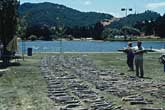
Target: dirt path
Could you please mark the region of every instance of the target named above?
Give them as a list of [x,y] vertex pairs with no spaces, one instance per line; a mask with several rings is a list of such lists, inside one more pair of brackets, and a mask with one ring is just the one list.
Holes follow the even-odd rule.
[[[96,67],[92,60],[89,59],[85,56],[52,56],[50,57],[46,57],[42,59],[41,64],[41,69],[44,76],[47,81],[48,85],[48,95],[52,100],[56,102],[56,108],[60,110],[112,110],[110,109],[117,110],[124,110],[127,109],[119,105],[114,105],[111,100],[107,98],[105,94],[110,94],[117,97],[124,102],[128,102],[130,106],[143,105],[141,108],[137,106],[136,110],[163,110],[162,107],[155,108],[152,106],[155,102],[154,98],[158,98],[161,100],[165,100],[165,84],[153,82],[145,81],[141,79],[131,76],[127,76],[122,73],[118,74],[114,71],[110,69],[106,70],[101,70]],[[148,95],[152,98],[146,98],[144,94]]]

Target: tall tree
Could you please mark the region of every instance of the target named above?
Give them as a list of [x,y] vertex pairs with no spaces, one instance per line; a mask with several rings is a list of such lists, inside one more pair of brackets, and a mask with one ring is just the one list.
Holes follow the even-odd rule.
[[94,39],[97,40],[102,40],[102,37],[101,36],[104,29],[103,23],[102,25],[101,22],[97,22],[94,27],[93,33],[94,35]]
[[[20,3],[16,0],[1,0],[0,3],[0,39],[2,42],[4,46],[3,55],[8,56],[10,55],[10,51],[9,53],[6,48],[9,42],[13,39],[15,34],[16,34],[17,26],[17,18],[18,16],[17,11],[19,4]],[[5,63],[8,62],[8,59],[3,59],[4,64]]]
[[156,35],[162,37],[160,38],[165,38],[165,15],[161,16],[163,17],[158,18],[155,22],[155,31]]

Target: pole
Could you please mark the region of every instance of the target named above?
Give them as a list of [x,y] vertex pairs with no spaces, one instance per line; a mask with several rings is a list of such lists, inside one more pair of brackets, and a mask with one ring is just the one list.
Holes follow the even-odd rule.
[[60,46],[60,53],[62,53],[62,37],[61,35]]
[[126,11],[126,18],[127,16],[127,9],[128,11],[127,7],[125,11]]
[[128,13],[128,11],[132,11],[134,9],[130,8],[129,9],[127,8],[122,8],[121,11],[125,11],[125,17],[127,17]]
[[23,38],[22,41],[22,56],[24,62],[24,50],[25,46]]

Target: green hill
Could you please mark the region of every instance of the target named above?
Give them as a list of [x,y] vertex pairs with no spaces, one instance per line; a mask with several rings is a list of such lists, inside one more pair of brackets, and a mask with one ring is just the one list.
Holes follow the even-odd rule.
[[22,4],[19,8],[19,12],[21,16],[23,16],[27,15],[27,21],[29,24],[30,25],[48,25],[50,26],[62,24],[63,25],[72,27],[73,26],[85,26],[97,23],[97,22],[102,20],[105,19],[109,19],[113,18],[113,16],[108,14],[92,12],[81,12],[71,8],[69,8],[63,5],[56,4],[45,2],[43,3],[28,3]]
[[160,14],[156,12],[150,11],[146,11],[143,13],[137,14],[133,14],[129,15],[126,17],[120,19],[120,20],[112,22],[108,27],[112,28],[116,28],[119,29],[125,26],[130,26],[130,27],[134,26],[137,22],[141,22],[147,20],[147,21],[150,20],[155,20],[160,17]]

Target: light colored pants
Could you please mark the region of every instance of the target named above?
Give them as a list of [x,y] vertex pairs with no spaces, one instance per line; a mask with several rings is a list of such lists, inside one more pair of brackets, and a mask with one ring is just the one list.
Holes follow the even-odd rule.
[[136,72],[136,76],[138,76],[139,78],[139,70],[140,72],[140,77],[142,77],[144,76],[143,63],[143,58],[141,57],[142,58],[135,57],[135,62]]

